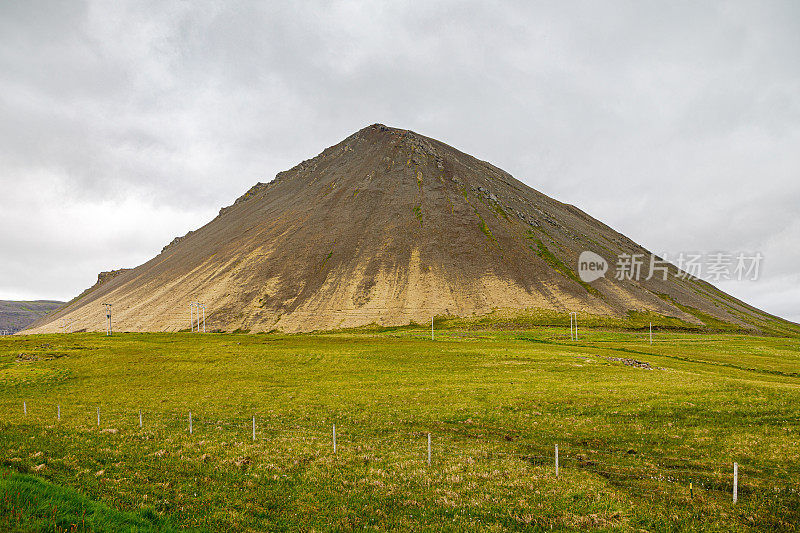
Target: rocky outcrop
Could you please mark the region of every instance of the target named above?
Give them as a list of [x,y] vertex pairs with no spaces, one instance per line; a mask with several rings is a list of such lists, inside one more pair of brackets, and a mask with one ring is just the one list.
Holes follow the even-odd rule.
[[98,274],[97,284],[101,284],[106,282],[125,272],[132,270],[128,268],[124,268],[120,269],[102,272]]

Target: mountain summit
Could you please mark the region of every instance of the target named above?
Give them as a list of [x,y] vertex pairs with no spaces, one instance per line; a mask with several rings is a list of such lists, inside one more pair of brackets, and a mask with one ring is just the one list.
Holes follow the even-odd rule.
[[547,310],[566,314],[571,311],[620,317],[632,311],[651,312],[693,323],[718,321],[757,329],[776,319],[695,278],[677,276],[679,270],[670,266],[667,280],[657,275],[648,280],[647,264],[640,279],[616,279],[612,272],[587,283],[576,274],[581,252],[613,266],[620,255],[649,254],[647,250],[580,210],[537,192],[502,170],[433,139],[408,131],[377,124],[367,127],[267,182],[257,184],[205,226],[173,241],[146,264],[107,276],[29,332],[54,332],[61,317],[74,320],[74,329],[104,330],[103,302],[112,304],[114,329],[132,331],[175,331],[189,328],[190,302],[204,303],[208,331],[304,331],[359,326],[368,324],[395,325],[430,322],[432,315],[473,317],[500,310]]

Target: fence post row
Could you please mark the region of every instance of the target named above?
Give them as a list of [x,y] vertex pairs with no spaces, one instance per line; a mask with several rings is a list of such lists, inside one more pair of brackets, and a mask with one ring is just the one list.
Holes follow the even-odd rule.
[[[733,477],[732,500],[735,505],[738,501],[738,462],[733,462]],[[427,463],[429,467],[432,463],[432,435],[429,431],[427,434]],[[557,479],[560,475],[559,468],[559,446],[556,442],[554,446],[554,459],[555,475]],[[333,453],[337,454],[337,442],[336,425],[333,423],[332,428]],[[252,417],[252,440],[256,441],[256,425],[255,414]],[[189,433],[193,435],[193,421],[192,412],[189,410]],[[142,410],[138,409],[138,416],[139,427],[143,428],[143,419]],[[96,409],[97,426],[101,426],[100,411],[99,405]],[[61,406],[57,403],[57,419],[61,421]],[[27,402],[23,400],[23,413],[27,416]],[[689,483],[690,492],[693,497],[693,483]]]

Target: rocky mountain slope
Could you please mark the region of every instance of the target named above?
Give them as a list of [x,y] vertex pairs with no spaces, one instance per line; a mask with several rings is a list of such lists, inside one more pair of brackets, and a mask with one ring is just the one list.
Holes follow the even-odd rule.
[[64,302],[44,300],[34,301],[18,301],[0,300],[0,334],[12,334],[21,330],[47,315],[61,306]]
[[496,167],[423,135],[377,124],[365,128],[266,183],[257,184],[205,226],[173,241],[148,263],[106,277],[56,313],[37,323],[30,332],[57,331],[59,318],[73,318],[78,329],[104,330],[104,303],[112,304],[115,329],[133,331],[175,331],[189,328],[190,302],[204,303],[208,331],[302,331],[382,324],[430,323],[432,315],[475,317],[497,310],[545,310],[566,315],[569,311],[619,317],[634,311],[655,313],[693,323],[725,323],[758,329],[779,320],[724,293],[702,280],[680,277],[677,269],[670,266],[666,281],[658,274],[647,280],[647,264],[640,279],[615,279],[612,272],[588,284],[576,275],[579,254],[588,249],[614,265],[619,254],[650,254],[647,250],[577,208],[545,196]]

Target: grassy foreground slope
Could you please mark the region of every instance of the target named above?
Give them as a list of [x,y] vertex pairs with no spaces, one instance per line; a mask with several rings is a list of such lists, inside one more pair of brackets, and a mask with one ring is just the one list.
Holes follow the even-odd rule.
[[0,470],[0,525],[3,531],[84,531],[88,530],[105,531],[135,531],[142,532],[175,530],[170,523],[155,514],[152,509],[145,509],[135,512],[122,512],[112,509],[105,505],[91,500],[74,490],[49,483],[35,476],[14,472],[6,467]]
[[[521,332],[446,331],[431,342],[425,331],[412,329],[308,335],[123,334],[108,338],[93,333],[0,338],[0,448],[5,476],[34,475],[63,490],[78,491],[91,504],[145,521],[148,529],[171,524],[197,530],[362,529],[512,530],[516,529],[683,530],[797,530],[800,512],[800,339],[726,334],[659,333],[651,347],[645,335],[597,330],[582,332],[582,340],[572,343],[563,327]],[[33,523],[43,503],[23,500],[0,522],[7,530]],[[739,503],[731,504],[732,462],[740,463]],[[0,487],[0,508],[7,509],[15,492],[4,482]],[[560,445],[560,477],[556,479],[553,463],[554,444]],[[427,433],[432,434],[432,463],[427,465]],[[337,424],[337,454],[332,447],[332,424]],[[252,440],[252,416],[256,416],[256,441]]]

